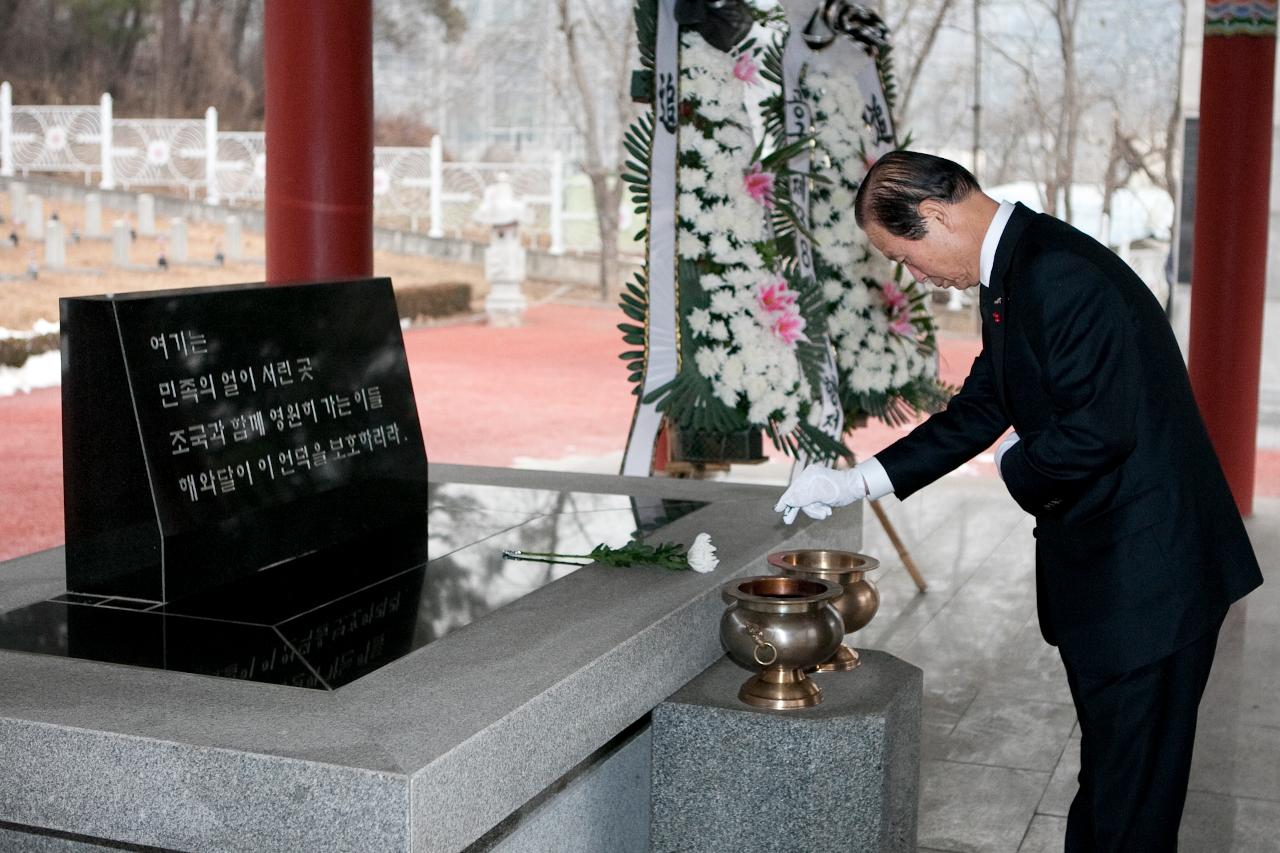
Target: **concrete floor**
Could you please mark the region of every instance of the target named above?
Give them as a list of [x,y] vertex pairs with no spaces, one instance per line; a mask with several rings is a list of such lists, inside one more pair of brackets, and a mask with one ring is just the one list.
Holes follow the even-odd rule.
[[[919,845],[922,853],[979,851],[983,853],[1061,851],[1067,811],[1077,785],[1079,735],[1064,672],[1055,650],[1042,641],[1035,616],[1032,520],[1013,503],[998,480],[952,476],[932,485],[903,504],[890,497],[884,504],[928,582],[929,592],[919,595],[874,516],[866,521],[864,551],[883,560],[877,579],[883,602],[873,622],[854,637],[854,644],[886,650],[920,666],[926,674]],[[1201,714],[1189,796],[1181,831],[1181,849],[1187,853],[1280,853],[1280,669],[1280,580],[1273,578],[1233,609],[1223,630]],[[1280,499],[1259,499],[1248,529],[1266,574],[1280,562]]]

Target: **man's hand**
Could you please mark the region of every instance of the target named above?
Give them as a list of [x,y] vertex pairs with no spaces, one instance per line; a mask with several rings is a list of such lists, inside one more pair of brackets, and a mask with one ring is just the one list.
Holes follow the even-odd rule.
[[801,509],[810,517],[819,520],[827,518],[835,507],[847,506],[867,496],[867,487],[862,475],[855,470],[836,470],[820,464],[814,464],[806,467],[783,494],[774,509],[782,513],[785,524],[791,524]]
[[1003,480],[1003,474],[1001,470],[1001,463],[1004,456],[1014,445],[1020,441],[1020,438],[1016,431],[1011,431],[1000,443],[997,448],[994,455],[994,460],[997,472]]

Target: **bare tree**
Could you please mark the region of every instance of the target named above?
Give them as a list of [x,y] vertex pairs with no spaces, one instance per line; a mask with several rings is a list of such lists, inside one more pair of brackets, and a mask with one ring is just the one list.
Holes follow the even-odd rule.
[[635,21],[628,6],[603,0],[556,0],[557,23],[565,47],[566,79],[552,80],[565,109],[584,144],[582,169],[590,181],[600,241],[600,297],[607,300],[620,283],[618,254],[619,212],[625,186],[619,175],[625,156],[622,133],[637,111],[629,96],[629,74],[634,61]]
[[[1057,112],[1056,142],[1052,183],[1046,186],[1046,195],[1053,200],[1061,193],[1063,200],[1063,217],[1070,222],[1072,215],[1072,199],[1071,188],[1075,181],[1076,157],[1082,100],[1077,72],[1076,27],[1083,0],[1040,0],[1051,14],[1057,30],[1062,68],[1060,107]],[[1051,202],[1056,213],[1056,202]]]
[[909,117],[913,99],[929,59],[950,12],[955,5],[955,0],[897,0],[890,3],[891,9],[886,11],[892,18],[888,20],[893,38],[895,60],[899,78],[905,81],[901,88],[896,110],[898,121],[905,124]]

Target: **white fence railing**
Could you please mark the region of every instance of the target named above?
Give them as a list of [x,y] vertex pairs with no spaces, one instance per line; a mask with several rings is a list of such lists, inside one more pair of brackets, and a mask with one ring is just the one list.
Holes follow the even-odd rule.
[[[265,197],[266,139],[262,132],[219,131],[216,108],[210,107],[203,119],[115,119],[110,94],[104,94],[99,105],[53,106],[13,105],[11,85],[0,82],[0,176],[45,172],[80,172],[88,183],[98,173],[100,188],[164,187],[184,190],[191,199],[202,194],[208,203],[261,203]],[[425,222],[430,236],[441,237],[469,226],[471,215],[481,202],[486,188],[504,173],[532,211],[527,230],[547,236],[551,253],[561,253],[565,247],[565,220],[595,219],[593,213],[566,213],[563,157],[557,152],[545,163],[484,163],[444,162],[442,141],[436,136],[429,147],[375,147],[373,189],[376,216],[404,220],[413,231]]]

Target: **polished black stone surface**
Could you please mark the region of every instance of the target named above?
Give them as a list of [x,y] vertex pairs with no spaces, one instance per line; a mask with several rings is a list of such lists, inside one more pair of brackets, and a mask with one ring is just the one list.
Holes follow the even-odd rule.
[[704,506],[694,501],[429,482],[427,510],[402,521],[173,602],[69,592],[0,615],[0,648],[316,689],[338,688],[577,569],[573,566],[504,560],[504,548],[580,555],[602,542],[617,546],[636,536],[647,538],[664,524]]
[[61,299],[63,378],[64,477],[68,586],[76,592],[173,602],[425,510],[427,463],[390,280],[386,278],[277,287],[241,285]]

